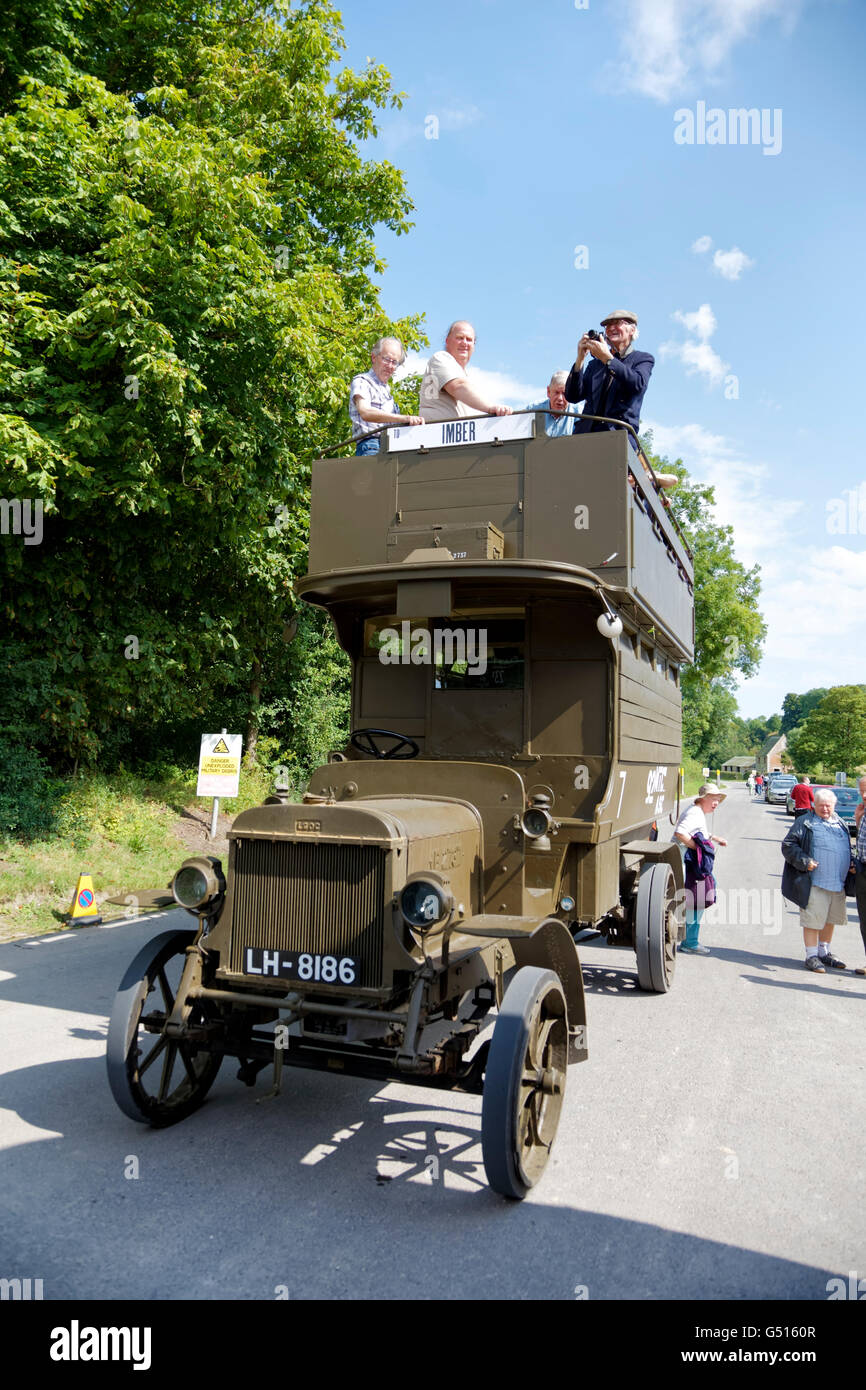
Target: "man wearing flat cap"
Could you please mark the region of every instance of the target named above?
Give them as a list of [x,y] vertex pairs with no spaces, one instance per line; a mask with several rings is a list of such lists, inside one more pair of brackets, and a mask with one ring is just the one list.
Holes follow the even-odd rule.
[[[639,428],[641,405],[654,364],[652,355],[638,350],[633,346],[637,331],[637,317],[633,312],[622,310],[609,315],[600,322],[606,336],[594,339],[585,334],[579,340],[577,358],[566,382],[565,397],[571,403],[584,402],[584,416],[603,416],[629,424],[636,434]],[[578,418],[574,430],[575,434],[614,429],[616,425]],[[628,433],[629,443],[636,449],[635,437]]]

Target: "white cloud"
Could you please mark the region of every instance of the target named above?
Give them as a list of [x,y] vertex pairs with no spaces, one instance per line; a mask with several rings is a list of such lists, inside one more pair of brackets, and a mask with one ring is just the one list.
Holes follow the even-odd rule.
[[721,385],[729,371],[730,365],[713,349],[709,342],[717,327],[717,321],[710,305],[704,302],[695,312],[675,311],[672,317],[684,326],[689,333],[693,335],[693,339],[684,342],[666,341],[660,345],[661,357],[672,357],[681,361],[688,375],[700,374],[706,377],[711,385]]
[[714,333],[717,327],[717,321],[709,303],[704,303],[696,311],[690,312],[675,311],[673,318],[684,325],[688,332],[694,335],[703,341],[707,341]]
[[809,678],[795,689],[863,682],[862,644],[855,635],[866,629],[866,550],[856,551],[840,545],[797,549],[796,565],[790,564],[785,575],[768,584],[761,604],[768,626],[765,654],[767,661],[799,661]]
[[704,375],[711,385],[720,385],[729,373],[730,364],[726,361],[706,342],[686,342],[678,345],[672,344],[663,345],[670,355],[679,357],[685,367],[687,375]]
[[[653,434],[653,451],[672,460],[680,457],[694,480],[713,485],[716,500],[715,515],[720,524],[733,526],[736,556],[745,566],[761,565],[759,608],[768,626],[760,673],[738,685],[737,698],[743,717],[778,712],[787,691],[863,682],[863,633],[866,628],[866,479],[839,499],[827,499],[827,517],[816,518],[806,502],[781,495],[772,466],[743,452],[732,438],[711,432],[698,424],[667,425],[645,418],[643,428]],[[832,529],[827,529],[827,545],[803,543],[824,533],[834,505],[843,524],[836,529],[837,542]]]
[[866,550],[854,550],[842,544],[804,548],[799,546],[795,554],[778,553],[769,564],[762,564],[762,592],[759,602],[768,628],[760,674],[742,683],[737,692],[739,708],[745,717],[779,711],[786,692],[863,682],[862,634],[866,628]]
[[749,256],[735,246],[728,251],[716,250],[713,259],[714,268],[725,278],[731,281],[738,280],[744,269],[752,267],[755,263]]
[[[540,387],[525,383],[510,373],[477,368],[470,364],[467,370],[467,377],[474,388],[493,403],[507,405],[514,409],[520,409],[533,402],[545,397],[546,386]],[[396,380],[413,373],[423,374],[428,356],[438,349],[434,345],[428,354],[422,355],[412,352],[408,353],[405,363],[395,374]]]
[[660,102],[668,102],[678,93],[692,90],[696,82],[714,79],[737,44],[752,35],[767,20],[780,20],[784,30],[791,31],[806,0],[620,0],[623,58],[621,74],[629,88]]
[[698,254],[703,254],[709,251],[713,244],[712,238],[708,235],[704,235],[695,240],[691,247],[692,252]]
[[[774,551],[782,557],[791,539],[791,525],[804,512],[804,503],[780,497],[772,484],[771,468],[766,464],[747,456],[726,436],[712,433],[699,424],[669,426],[650,420],[643,420],[643,430],[652,430],[654,451],[673,461],[680,456],[694,479],[714,486],[716,501],[716,514],[720,524],[735,527],[737,555],[748,567],[758,562],[771,569]],[[790,571],[781,557],[778,569],[781,577],[788,575]]]

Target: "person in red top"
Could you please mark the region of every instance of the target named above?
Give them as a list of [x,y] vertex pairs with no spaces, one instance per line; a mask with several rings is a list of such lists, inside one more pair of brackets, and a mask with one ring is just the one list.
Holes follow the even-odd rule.
[[807,775],[800,775],[797,784],[791,789],[791,796],[795,808],[794,813],[795,819],[814,808],[814,792]]

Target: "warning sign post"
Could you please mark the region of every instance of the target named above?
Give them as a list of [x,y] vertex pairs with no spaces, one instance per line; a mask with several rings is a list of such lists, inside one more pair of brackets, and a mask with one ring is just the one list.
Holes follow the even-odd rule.
[[241,757],[242,753],[242,735],[229,733],[224,729],[218,734],[203,734],[201,742],[196,796],[214,797],[210,835],[211,839],[215,838],[220,798],[232,798],[238,796]]

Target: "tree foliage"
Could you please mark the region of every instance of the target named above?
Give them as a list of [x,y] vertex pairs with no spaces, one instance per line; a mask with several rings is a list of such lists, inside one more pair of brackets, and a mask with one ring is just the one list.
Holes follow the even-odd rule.
[[788,734],[805,720],[809,713],[819,705],[829,692],[826,688],[814,688],[803,694],[789,693],[785,696],[782,707],[781,726],[781,732]]
[[[6,536],[0,557],[5,637],[1,663],[8,681],[0,716],[56,758],[152,755],[219,718],[254,734],[265,710],[293,740],[292,710],[322,658],[323,624],[304,623],[294,650],[284,638],[294,607],[292,584],[305,558],[311,458],[337,439],[348,378],[367,364],[370,341],[389,332],[415,348],[422,342],[417,319],[389,320],[371,276],[383,268],[372,239],[377,224],[404,233],[411,207],[400,172],[387,162],[363,160],[359,145],[375,131],[376,112],[400,102],[383,67],[370,62],[361,73],[338,67],[342,45],[338,12],[325,0],[270,4],[257,0],[51,0],[35,15],[18,0],[0,49],[0,431],[2,496],[41,499],[45,510],[42,545]],[[345,713],[345,663],[333,644],[324,667],[333,677],[320,697]]]
[[788,737],[788,751],[797,769],[822,770],[822,775],[831,776],[837,771],[852,772],[866,763],[866,685],[834,686]]

